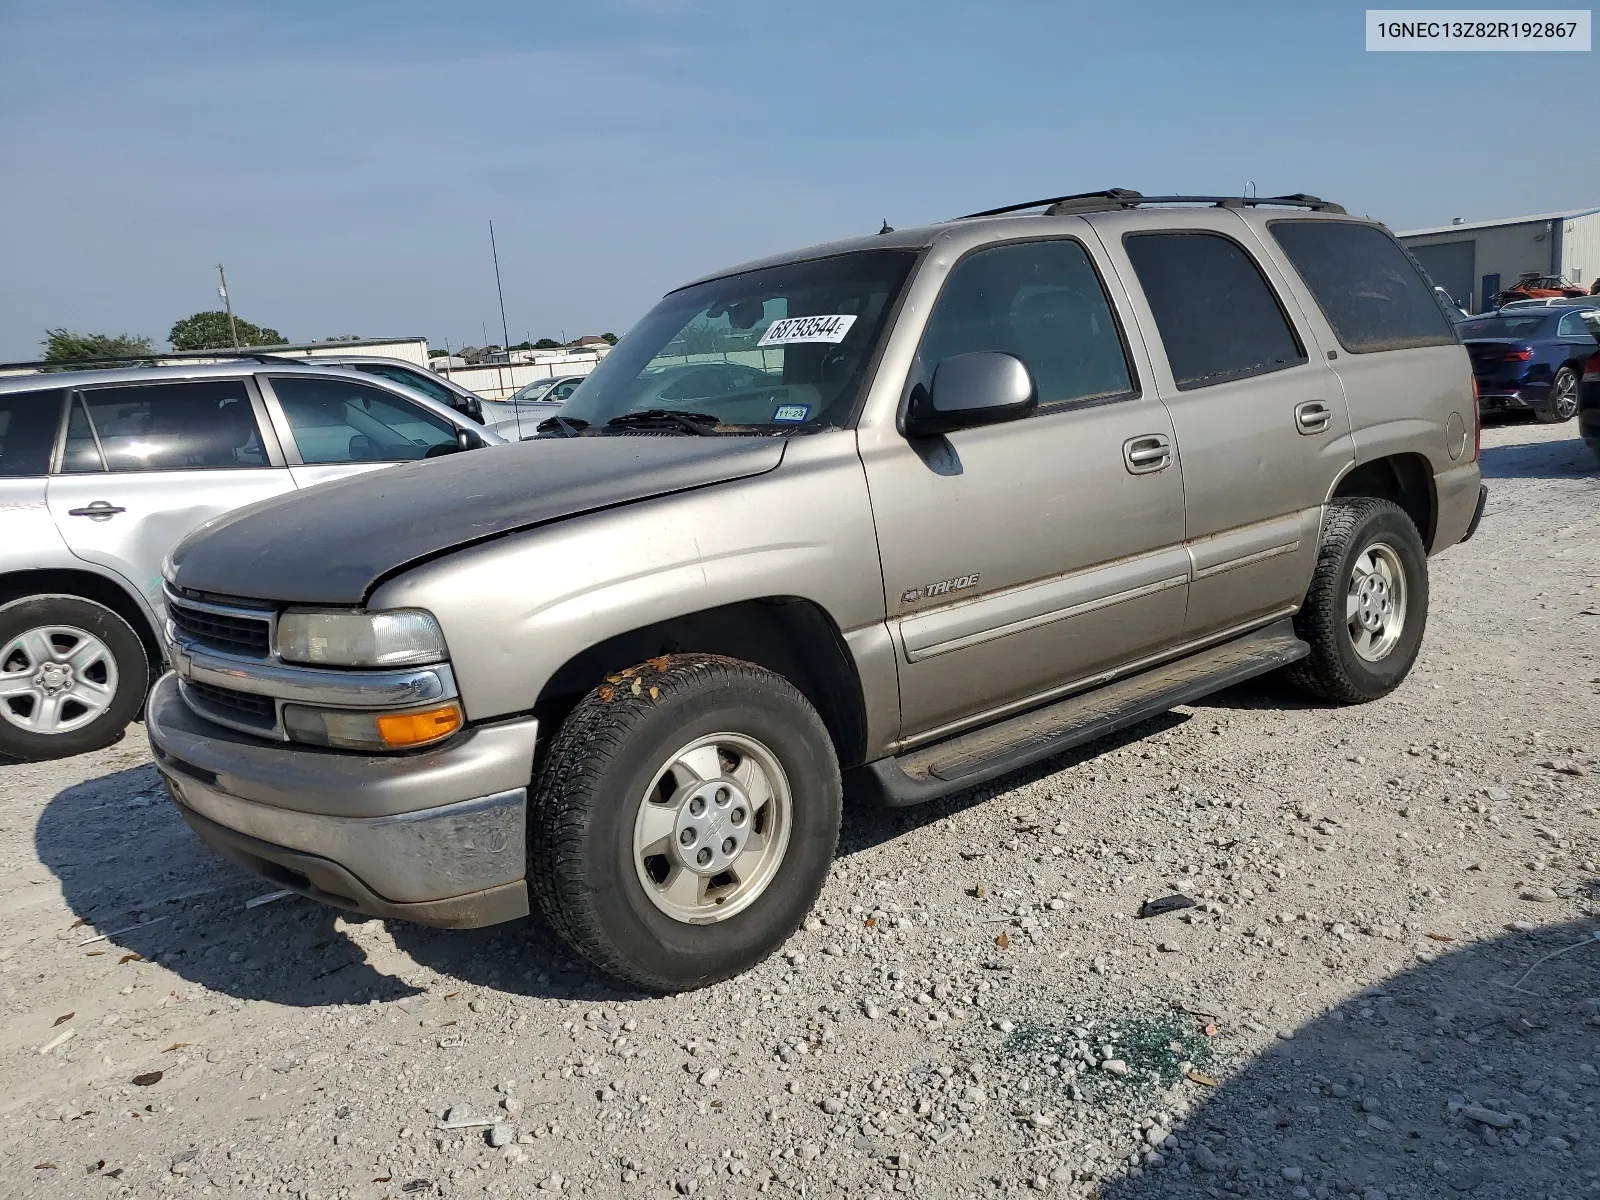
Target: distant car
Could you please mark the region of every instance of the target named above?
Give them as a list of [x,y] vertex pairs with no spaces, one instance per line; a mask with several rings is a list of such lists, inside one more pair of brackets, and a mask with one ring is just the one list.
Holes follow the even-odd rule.
[[1463,307],[1444,288],[1435,286],[1433,290],[1436,296],[1452,321],[1458,321],[1466,319],[1470,316]]
[[1580,435],[1596,458],[1600,461],[1600,350],[1586,361],[1581,383],[1578,411],[1578,423]]
[[447,405],[478,423],[486,423],[482,397],[433,370],[402,359],[371,355],[351,354],[294,356],[313,366],[337,366],[400,383],[417,391],[435,401]]
[[1503,409],[1532,411],[1538,422],[1559,424],[1572,418],[1578,410],[1579,393],[1586,363],[1596,351],[1596,329],[1600,327],[1600,306],[1592,302],[1570,302],[1564,305],[1530,305],[1524,308],[1510,308],[1459,323],[1457,328],[1471,357],[1478,386],[1481,412]]
[[1515,300],[1553,298],[1579,298],[1588,295],[1587,290],[1580,286],[1570,284],[1560,277],[1548,276],[1524,279],[1494,296],[1497,309]]
[[540,422],[560,413],[562,407],[587,376],[569,375],[537,380],[520,388],[506,401],[484,400],[483,422],[502,436],[513,440],[532,435]]

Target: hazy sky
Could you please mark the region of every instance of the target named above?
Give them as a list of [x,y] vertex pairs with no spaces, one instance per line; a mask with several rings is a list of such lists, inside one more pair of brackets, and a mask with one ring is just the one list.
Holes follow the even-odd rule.
[[511,339],[625,330],[664,291],[708,270],[780,249],[1047,195],[1119,185],[1150,192],[1312,191],[1398,228],[1600,204],[1594,116],[1600,81],[1592,55],[1366,54],[1360,4],[1034,3],[602,0],[541,3],[52,2],[0,4],[0,357],[36,357],[46,327],[165,336],[174,319],[217,305],[215,263],[226,262],[238,314],[301,340],[337,335],[425,335],[437,345],[501,340],[486,222],[496,222]]

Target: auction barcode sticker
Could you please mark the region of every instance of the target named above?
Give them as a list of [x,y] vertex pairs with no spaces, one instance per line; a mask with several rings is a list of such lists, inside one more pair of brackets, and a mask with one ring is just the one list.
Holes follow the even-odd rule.
[[1591,49],[1591,10],[1366,10],[1366,47],[1367,51],[1454,52],[1532,51],[1536,52],[1587,51]]
[[786,318],[775,321],[765,332],[758,343],[758,347],[803,343],[838,343],[842,341],[856,319],[855,315],[839,314],[835,315],[820,315]]

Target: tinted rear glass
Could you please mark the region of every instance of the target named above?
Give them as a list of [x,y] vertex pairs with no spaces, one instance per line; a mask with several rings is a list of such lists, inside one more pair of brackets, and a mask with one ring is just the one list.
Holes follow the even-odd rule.
[[61,414],[61,394],[59,390],[19,392],[0,397],[0,478],[47,474],[52,449]]
[[1271,372],[1308,361],[1273,292],[1253,259],[1235,242],[1220,235],[1187,231],[1126,235],[1124,244],[1155,318],[1177,387],[1188,390]]
[[1481,318],[1460,323],[1458,327],[1463,339],[1525,339],[1533,337],[1550,318],[1548,313],[1525,316],[1505,316]]
[[1268,228],[1307,285],[1344,349],[1356,353],[1450,344],[1456,340],[1433,287],[1399,243],[1377,227],[1340,221],[1287,220],[1272,222]]

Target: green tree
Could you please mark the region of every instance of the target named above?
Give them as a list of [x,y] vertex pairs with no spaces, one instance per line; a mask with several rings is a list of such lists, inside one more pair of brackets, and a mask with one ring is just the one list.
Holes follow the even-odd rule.
[[[233,335],[226,311],[207,311],[196,313],[175,323],[169,333],[169,340],[175,351],[194,351],[214,349],[231,349],[234,345]],[[239,345],[243,347],[283,345],[287,339],[277,330],[256,325],[241,318],[235,318]]]
[[45,360],[51,362],[63,362],[149,355],[152,350],[150,338],[131,335],[79,334],[60,328],[47,330],[47,337],[43,344],[46,350]]
[[550,338],[546,337],[540,339],[534,343],[533,349],[557,349],[562,348],[562,343]]
[[606,332],[601,335],[602,339],[609,344],[614,346],[618,340],[618,335],[612,332]]

